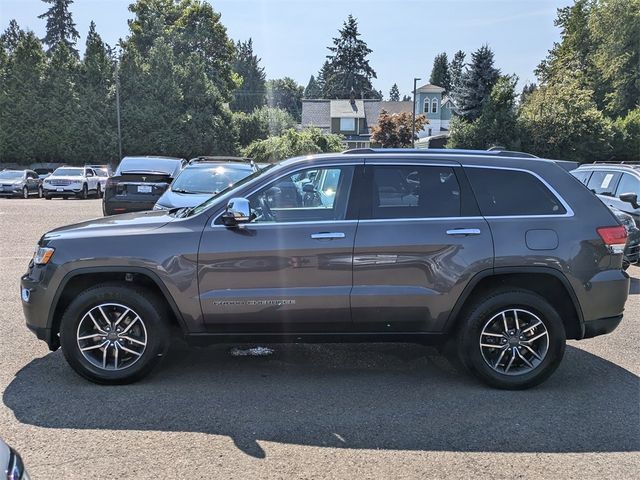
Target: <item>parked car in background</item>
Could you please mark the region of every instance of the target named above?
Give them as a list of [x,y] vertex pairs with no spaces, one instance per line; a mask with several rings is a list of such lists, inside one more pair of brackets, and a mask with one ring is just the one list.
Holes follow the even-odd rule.
[[142,157],[124,157],[117,168],[115,174],[107,180],[103,198],[103,212],[104,216],[137,211],[152,210],[155,204],[187,163],[185,159],[173,157],[150,156]]
[[178,207],[195,207],[214,195],[229,188],[238,181],[255,172],[259,169],[250,159],[234,157],[199,157],[189,161],[188,165],[183,169],[174,181],[155,204],[154,210],[167,210]]
[[163,357],[174,334],[194,343],[282,341],[310,342],[403,341],[449,344],[472,374],[491,386],[509,389],[529,388],[546,380],[562,361],[567,339],[579,340],[609,333],[621,323],[631,281],[621,267],[628,233],[608,208],[559,165],[547,160],[502,156],[371,152],[306,156],[269,165],[194,208],[125,215],[58,228],[42,236],[21,283],[22,304],[27,326],[53,350],[60,348],[73,370],[91,381],[107,384],[129,383],[145,376]]
[[110,165],[89,165],[89,167],[93,169],[96,174],[98,178],[99,185],[99,189],[98,196],[102,197],[104,190],[105,192],[107,179],[112,175],[112,171]]
[[604,163],[582,164],[578,169],[572,171],[573,175],[583,183],[607,205],[627,213],[633,217],[636,225],[640,227],[640,205],[638,201],[640,194],[640,164]]
[[99,197],[101,189],[98,177],[93,169],[89,167],[74,167],[66,166],[57,168],[51,175],[42,181],[43,186],[44,196],[47,200],[58,197],[65,199],[72,197],[87,199],[92,193]]
[[34,168],[33,170],[35,171],[40,179],[43,180],[53,173],[54,169],[52,168]]
[[616,217],[625,228],[627,231],[628,237],[627,244],[624,251],[623,266],[625,270],[632,264],[638,264],[640,261],[640,229],[636,224],[632,216],[613,207],[609,207]]
[[0,172],[0,196],[29,198],[29,196],[35,195],[42,197],[43,195],[42,182],[35,171],[31,170],[4,170]]
[[1,480],[29,480],[30,478],[25,468],[21,457],[17,452],[0,439],[0,475],[4,473],[4,476],[0,477]]

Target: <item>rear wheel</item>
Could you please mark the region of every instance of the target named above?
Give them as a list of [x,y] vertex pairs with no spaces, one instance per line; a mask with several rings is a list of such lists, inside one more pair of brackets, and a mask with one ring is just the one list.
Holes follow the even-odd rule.
[[38,188],[38,196],[39,198],[43,198],[44,197],[44,193],[43,188],[44,187],[40,186]]
[[151,371],[165,353],[169,344],[168,320],[164,311],[156,306],[163,304],[154,294],[145,290],[133,288],[117,283],[98,285],[83,292],[73,300],[63,315],[61,322],[60,335],[61,344],[66,360],[77,373],[95,383],[108,384],[123,384],[137,381]]
[[102,193],[102,189],[100,183],[98,183],[96,189],[96,196],[97,198],[101,198],[103,194]]
[[467,310],[468,314],[459,327],[457,347],[460,360],[477,378],[494,387],[505,389],[524,389],[532,387],[546,380],[557,368],[564,354],[566,337],[563,323],[556,310],[542,297],[532,292],[524,290],[503,290],[481,299]]

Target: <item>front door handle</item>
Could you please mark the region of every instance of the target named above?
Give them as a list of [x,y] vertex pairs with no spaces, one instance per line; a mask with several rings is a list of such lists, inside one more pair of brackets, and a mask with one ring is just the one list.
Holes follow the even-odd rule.
[[341,232],[321,232],[317,233],[311,234],[311,238],[314,239],[338,239],[345,238],[345,234]]
[[457,235],[464,236],[475,235],[479,235],[481,234],[481,230],[477,228],[460,228],[458,229],[451,229],[446,231],[447,235]]

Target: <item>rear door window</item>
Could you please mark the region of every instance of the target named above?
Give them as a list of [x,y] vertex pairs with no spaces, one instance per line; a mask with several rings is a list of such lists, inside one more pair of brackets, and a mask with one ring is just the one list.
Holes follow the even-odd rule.
[[630,174],[624,173],[622,176],[615,193],[615,196],[618,197],[622,194],[627,193],[632,193],[636,194],[640,196],[640,180],[636,177]]
[[602,170],[598,170],[593,172],[593,173],[586,186],[595,193],[599,195],[613,196],[618,182],[621,176],[620,172]]
[[583,183],[584,185],[588,185],[587,184],[592,172],[587,170],[576,170],[571,172],[573,176]]
[[362,218],[379,219],[426,218],[451,217],[460,216],[461,207],[460,192],[460,187],[453,168],[444,166],[375,165],[370,167],[371,171],[370,196],[371,202],[369,212],[365,212]]
[[477,199],[482,214],[486,216],[520,216],[543,215],[559,215],[567,213],[566,209],[555,195],[541,180],[531,173],[517,170],[467,167],[465,170]]

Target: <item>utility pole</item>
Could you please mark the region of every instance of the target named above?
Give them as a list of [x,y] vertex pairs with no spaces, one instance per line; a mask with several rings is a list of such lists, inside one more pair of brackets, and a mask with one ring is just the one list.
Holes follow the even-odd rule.
[[116,70],[116,99],[117,121],[117,128],[118,136],[119,152],[118,163],[122,158],[122,141],[121,126],[120,103],[120,81],[119,77],[120,59],[120,54],[117,59]]
[[421,80],[421,78],[414,78],[413,81],[413,98],[412,121],[412,148],[415,148],[415,129],[416,109],[416,87],[417,81]]

